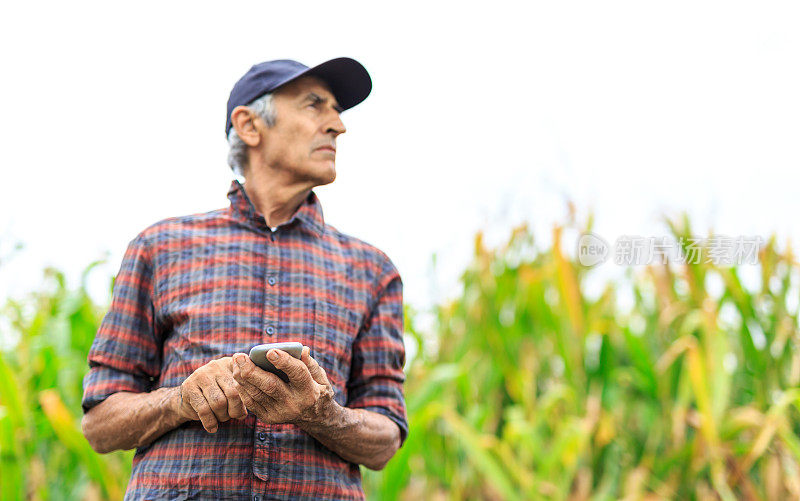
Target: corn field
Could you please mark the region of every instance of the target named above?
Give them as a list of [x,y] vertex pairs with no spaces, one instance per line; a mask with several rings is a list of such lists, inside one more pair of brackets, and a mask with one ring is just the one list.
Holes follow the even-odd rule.
[[[0,339],[16,338],[13,346],[0,352],[0,500],[27,499],[122,499],[134,451],[119,452],[101,456],[93,451],[83,436],[80,428],[83,375],[89,371],[86,358],[104,311],[92,302],[83,285],[76,291],[67,290],[64,274],[49,268],[44,272],[44,288],[19,301],[9,300],[2,310],[6,332],[0,332]],[[84,277],[95,266],[91,264],[84,273]]]
[[[418,331],[413,310],[406,308],[406,329],[416,346],[407,369],[406,397],[411,434],[383,471],[363,470],[365,491],[371,499],[603,500],[608,499],[800,499],[800,360],[798,318],[800,268],[790,248],[779,250],[774,236],[759,250],[759,264],[725,268],[706,262],[635,267],[621,280],[606,283],[599,294],[588,295],[587,281],[593,271],[578,265],[564,234],[591,230],[590,223],[554,227],[550,248],[542,249],[525,226],[517,228],[503,247],[489,250],[477,234],[473,261],[462,276],[463,291],[457,298],[434,309],[434,327]],[[70,292],[61,274],[49,269],[44,290],[4,306],[5,336],[17,339],[0,353],[0,498],[5,499],[120,499],[127,483],[132,452],[96,455],[80,433],[80,397],[87,352],[104,310],[91,302],[83,287]],[[687,218],[666,222],[675,237],[693,236]],[[757,272],[758,285],[745,286],[744,267]]]
[[[798,264],[790,250],[779,252],[773,237],[760,251],[760,287],[750,290],[743,285],[740,268],[718,268],[709,263],[648,267],[620,284],[608,284],[596,299],[584,293],[588,271],[562,250],[563,227],[554,228],[552,249],[538,250],[531,232],[521,226],[501,249],[487,250],[478,234],[473,263],[462,276],[463,295],[438,309],[433,349],[426,349],[428,337],[414,331],[412,317],[406,323],[417,339],[420,354],[408,370],[407,397],[411,431],[406,443],[382,473],[367,473],[367,488],[375,499],[750,499],[800,499],[800,352],[798,348]],[[675,238],[692,236],[687,218],[667,223]],[[628,293],[634,298],[632,307],[624,308],[618,299]],[[581,227],[572,230],[590,231],[591,221]]]

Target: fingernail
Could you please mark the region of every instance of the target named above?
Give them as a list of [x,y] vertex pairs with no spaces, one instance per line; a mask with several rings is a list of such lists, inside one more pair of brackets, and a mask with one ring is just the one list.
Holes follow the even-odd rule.
[[274,361],[278,360],[279,356],[276,350],[275,351],[274,349],[269,351],[268,356],[269,360]]
[[244,367],[245,361],[243,357],[241,356],[237,356],[236,358],[236,362],[239,367]]

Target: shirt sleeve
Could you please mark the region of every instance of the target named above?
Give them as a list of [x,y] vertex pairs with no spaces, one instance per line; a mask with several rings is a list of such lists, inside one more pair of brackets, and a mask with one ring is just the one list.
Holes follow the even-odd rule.
[[408,433],[408,426],[403,388],[405,377],[403,369],[405,361],[405,350],[403,340],[403,314],[402,281],[394,265],[387,261],[378,284],[377,301],[363,327],[353,344],[351,372],[348,382],[348,407],[366,409],[387,416],[397,424],[400,430],[402,447]]
[[158,378],[161,368],[161,349],[157,339],[154,327],[153,284],[153,265],[144,239],[140,234],[129,244],[114,282],[111,305],[99,328],[88,355],[89,372],[84,376],[82,407],[84,413],[114,393],[122,391],[133,392],[143,392],[149,390],[154,379]]

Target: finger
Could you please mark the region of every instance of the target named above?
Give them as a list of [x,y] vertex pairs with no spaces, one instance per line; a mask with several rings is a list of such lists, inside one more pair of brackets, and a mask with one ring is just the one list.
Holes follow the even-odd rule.
[[238,352],[226,358],[226,368],[232,373],[235,366],[237,365],[236,362],[237,357],[242,357],[245,359],[249,359],[249,356],[245,353]]
[[227,400],[227,413],[230,418],[240,419],[246,417],[247,413],[246,408],[236,387],[236,383],[231,374],[217,376],[217,383],[224,393]]
[[197,415],[205,429],[210,433],[214,433],[218,427],[218,422],[213,412],[201,390],[197,385],[194,385],[191,390],[188,396],[189,403]]
[[252,374],[250,378],[243,381],[257,391],[265,396],[278,400],[283,400],[288,397],[289,391],[287,384],[282,381],[279,376],[264,370],[261,374]]
[[315,359],[310,356],[310,347],[304,346],[301,356],[301,360],[305,363],[312,377],[317,383],[325,385],[330,384],[325,371],[318,363]]
[[[261,398],[260,393],[277,399],[284,399],[288,394],[288,389],[286,385],[277,375],[259,368],[247,357],[243,358],[237,357],[233,373],[234,380],[241,385],[247,384],[252,390],[251,395],[255,398]],[[242,361],[241,365],[237,362]]]
[[258,376],[265,371],[256,366],[248,355],[238,353],[234,355],[232,366],[234,376],[237,380],[241,379],[243,380]]
[[289,379],[291,385],[304,389],[310,387],[312,380],[311,374],[305,364],[282,350],[272,349],[268,353],[268,360],[277,368],[283,371]]
[[260,390],[248,382],[239,384],[239,392],[245,404],[245,406],[251,410],[263,421],[267,420],[268,409],[274,408],[275,402],[272,398],[261,393]]
[[217,383],[216,378],[206,376],[198,380],[198,385],[203,394],[218,422],[224,422],[230,419],[228,412],[228,405],[227,398],[225,394]]
[[252,373],[252,368],[248,365],[251,364],[255,367],[251,360],[247,357],[242,357],[236,356],[232,365],[233,369],[232,374],[235,380],[239,383],[248,380]]

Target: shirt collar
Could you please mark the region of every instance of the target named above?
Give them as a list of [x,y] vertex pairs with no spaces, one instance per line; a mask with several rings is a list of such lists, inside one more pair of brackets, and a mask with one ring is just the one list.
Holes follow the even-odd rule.
[[[271,231],[263,216],[254,206],[246,192],[244,187],[238,180],[234,179],[231,184],[227,195],[230,201],[233,215],[240,220],[267,232]],[[319,237],[323,235],[325,225],[321,205],[314,191],[309,191],[308,195],[288,221],[279,227],[294,225],[295,221],[299,221],[300,227]]]

